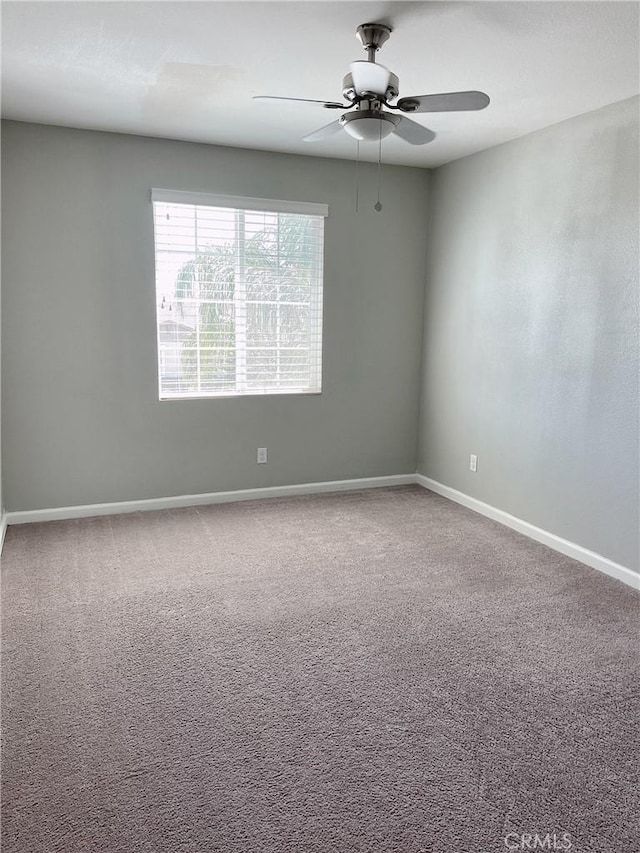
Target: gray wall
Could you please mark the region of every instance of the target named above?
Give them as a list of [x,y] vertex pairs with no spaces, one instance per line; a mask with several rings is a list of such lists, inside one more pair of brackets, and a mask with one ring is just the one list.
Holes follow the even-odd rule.
[[[418,471],[631,568],[638,567],[638,99],[630,99],[437,169],[432,185],[429,271],[426,300]],[[479,454],[478,473],[469,472],[469,453]]]
[[[410,472],[415,470],[426,246],[428,174],[421,169],[386,167],[382,177],[383,213],[374,212],[375,166],[361,165],[361,213],[354,215],[354,163],[284,155],[8,122],[3,125],[3,400],[3,475],[8,511]],[[317,397],[255,398],[157,402],[153,237],[149,191],[152,186],[329,203],[330,213],[326,223],[323,395]],[[268,446],[269,464],[256,466],[256,447]]]
[[[4,499],[2,483],[1,452],[0,453],[0,523],[4,515],[5,510],[4,503]],[[0,449],[1,447],[1,405],[2,401],[1,384],[1,377],[2,373],[1,368],[1,354],[2,348],[0,343]],[[0,307],[2,302],[1,295],[1,274],[0,277]],[[1,313],[0,316],[0,341],[1,343],[1,325],[2,327],[1,318]],[[0,554],[2,546],[0,542]]]

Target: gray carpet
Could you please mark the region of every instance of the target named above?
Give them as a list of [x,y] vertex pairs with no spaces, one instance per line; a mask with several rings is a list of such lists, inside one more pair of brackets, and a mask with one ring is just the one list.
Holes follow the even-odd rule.
[[579,853],[629,853],[638,849],[638,788],[633,786],[638,748],[638,595],[629,588],[427,491],[412,486],[397,488],[10,527],[3,557],[3,853],[233,853],[382,851],[452,853],[497,853],[535,833]]

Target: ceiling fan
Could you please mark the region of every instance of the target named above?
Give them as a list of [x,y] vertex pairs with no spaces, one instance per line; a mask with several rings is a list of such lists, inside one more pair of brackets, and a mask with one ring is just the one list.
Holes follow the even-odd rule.
[[357,28],[356,34],[368,56],[367,60],[354,61],[350,65],[350,72],[343,79],[343,97],[347,103],[299,98],[268,96],[255,96],[254,100],[316,103],[327,109],[348,110],[338,119],[305,136],[304,140],[310,142],[319,141],[331,136],[343,129],[358,141],[378,141],[392,133],[413,145],[423,145],[435,139],[436,133],[401,114],[480,110],[488,106],[490,99],[484,92],[469,91],[405,97],[398,99],[399,85],[398,77],[384,66],[376,63],[375,54],[388,39],[392,31],[390,27],[380,23],[364,23]]

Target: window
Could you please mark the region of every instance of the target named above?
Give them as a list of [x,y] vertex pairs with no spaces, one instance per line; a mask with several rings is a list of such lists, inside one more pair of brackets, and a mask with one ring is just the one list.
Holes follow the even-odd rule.
[[153,189],[159,390],[160,399],[272,394],[320,393],[321,387],[323,249],[325,205],[220,196]]

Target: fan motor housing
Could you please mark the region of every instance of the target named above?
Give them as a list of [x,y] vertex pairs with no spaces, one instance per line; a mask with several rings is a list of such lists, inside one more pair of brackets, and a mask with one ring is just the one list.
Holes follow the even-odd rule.
[[[348,73],[343,79],[343,88],[342,93],[344,98],[353,103],[360,97],[356,91],[354,86],[352,74]],[[380,93],[381,97],[386,101],[392,100],[398,96],[399,92],[399,80],[396,74],[390,73],[389,82],[385,93]]]

